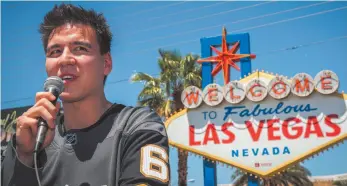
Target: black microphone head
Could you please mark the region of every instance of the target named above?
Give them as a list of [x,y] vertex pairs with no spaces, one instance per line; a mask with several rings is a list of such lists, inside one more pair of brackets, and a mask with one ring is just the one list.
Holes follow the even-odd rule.
[[60,77],[56,76],[52,76],[47,78],[44,84],[44,91],[51,92],[57,97],[62,93],[64,89],[64,85],[63,81]]

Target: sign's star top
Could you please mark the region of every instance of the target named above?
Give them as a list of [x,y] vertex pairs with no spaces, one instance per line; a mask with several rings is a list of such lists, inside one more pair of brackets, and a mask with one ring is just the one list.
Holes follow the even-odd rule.
[[227,84],[230,82],[230,65],[239,71],[240,71],[240,69],[236,64],[236,62],[238,62],[243,58],[249,57],[253,59],[257,56],[253,54],[236,54],[240,46],[240,42],[239,41],[234,44],[231,48],[232,49],[228,50],[228,45],[226,41],[226,37],[227,33],[225,27],[223,27],[222,36],[222,41],[221,48],[222,46],[222,51],[217,50],[215,47],[211,46],[211,49],[217,53],[217,56],[213,56],[202,59],[200,59],[196,62],[202,63],[203,62],[207,62],[218,63],[215,67],[212,72],[212,76],[214,76],[223,68],[224,83]]

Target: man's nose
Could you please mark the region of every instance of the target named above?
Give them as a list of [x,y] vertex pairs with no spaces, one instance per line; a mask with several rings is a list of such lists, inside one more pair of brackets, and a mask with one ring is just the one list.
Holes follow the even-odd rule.
[[59,65],[63,66],[70,65],[75,65],[76,61],[76,60],[72,52],[67,48],[63,50],[65,51],[63,52],[59,61]]

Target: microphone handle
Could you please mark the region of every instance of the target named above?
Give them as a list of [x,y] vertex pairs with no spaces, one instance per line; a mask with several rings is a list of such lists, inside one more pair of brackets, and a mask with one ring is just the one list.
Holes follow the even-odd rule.
[[[38,120],[38,130],[36,138],[36,142],[34,150],[34,152],[38,152],[43,144],[47,133],[48,128],[48,124],[47,123],[44,119],[40,117]],[[55,105],[59,95],[57,95],[57,93],[55,89],[53,88],[51,89],[49,89],[48,92],[50,92],[57,98],[51,102],[53,103],[51,104]]]
[[38,130],[36,139],[35,150],[33,151],[39,151],[39,150],[43,144],[45,139],[46,134],[48,129],[48,126],[45,120],[43,120],[40,116],[38,123]]

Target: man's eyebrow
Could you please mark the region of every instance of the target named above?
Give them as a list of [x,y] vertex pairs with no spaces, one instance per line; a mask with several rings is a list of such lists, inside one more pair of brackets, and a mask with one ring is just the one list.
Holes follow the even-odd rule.
[[79,41],[74,41],[76,42],[71,43],[75,45],[80,45],[84,46],[88,48],[92,48],[92,45],[90,43]]
[[46,51],[49,51],[54,48],[60,48],[60,45],[58,44],[54,44],[54,45],[47,47]]

